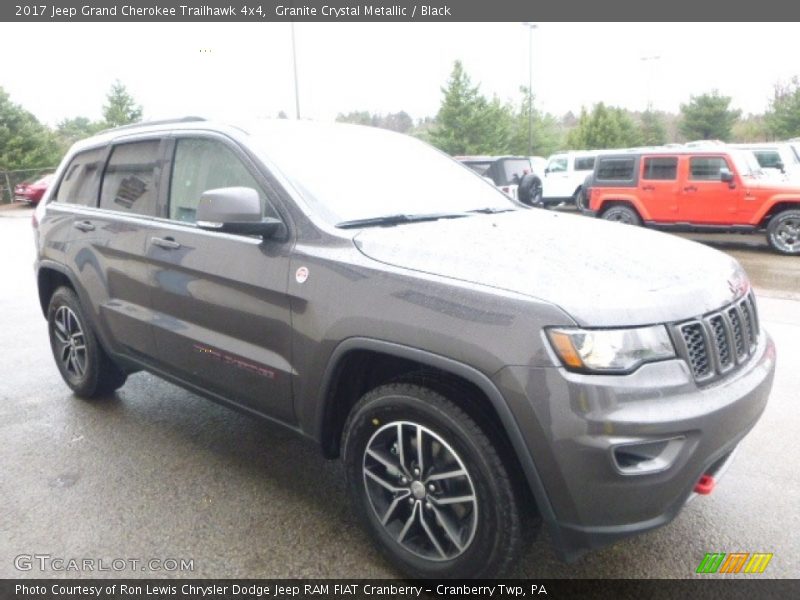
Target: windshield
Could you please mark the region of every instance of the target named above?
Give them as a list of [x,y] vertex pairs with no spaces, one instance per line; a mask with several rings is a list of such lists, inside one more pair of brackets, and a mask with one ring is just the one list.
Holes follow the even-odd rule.
[[336,125],[298,122],[265,123],[248,128],[253,137],[253,147],[269,163],[277,167],[316,212],[330,224],[395,215],[442,214],[461,213],[483,209],[509,210],[515,208],[513,201],[470,169],[415,138],[375,128],[340,124]]
[[761,173],[761,167],[751,151],[735,150],[731,150],[730,153],[737,170],[741,176],[758,177]]

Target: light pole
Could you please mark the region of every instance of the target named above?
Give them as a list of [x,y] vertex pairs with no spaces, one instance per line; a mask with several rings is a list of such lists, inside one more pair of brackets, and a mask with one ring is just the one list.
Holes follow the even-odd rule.
[[[651,100],[651,88],[652,70],[651,66],[647,68],[646,83],[646,98],[647,102],[646,107],[646,111],[650,111],[652,103]],[[651,56],[643,56],[639,59],[646,65],[653,65],[655,61],[660,60],[661,57],[658,55],[653,55]]]
[[528,148],[528,154],[533,156],[533,96],[532,89],[533,67],[533,31],[538,28],[538,24],[526,22],[522,24],[529,29],[529,76],[528,99],[528,119],[529,123]]
[[294,83],[296,112],[296,119],[300,120],[300,110],[299,91],[298,80],[297,63],[294,22],[292,20],[291,25],[292,56],[293,60]]

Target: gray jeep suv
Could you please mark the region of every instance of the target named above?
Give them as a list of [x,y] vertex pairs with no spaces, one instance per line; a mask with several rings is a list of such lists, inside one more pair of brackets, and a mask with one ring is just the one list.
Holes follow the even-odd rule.
[[772,383],[776,350],[761,326],[749,282],[736,261],[710,248],[659,233],[529,208],[513,201],[474,172],[416,139],[372,128],[282,121],[230,126],[189,118],[114,129],[76,144],[64,158],[46,198],[35,213],[38,289],[56,363],[66,383],[82,398],[112,394],[132,372],[143,369],[218,402],[282,424],[319,443],[326,457],[342,456],[353,505],[383,553],[410,575],[488,577],[508,572],[528,536],[543,523],[564,559],[669,522],[693,494],[708,492],[737,445],[763,412]]

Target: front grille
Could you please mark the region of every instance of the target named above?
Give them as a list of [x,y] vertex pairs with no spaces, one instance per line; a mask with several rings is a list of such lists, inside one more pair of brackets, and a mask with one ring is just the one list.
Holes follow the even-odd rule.
[[724,318],[720,315],[716,315],[709,320],[713,334],[715,346],[718,352],[721,367],[726,368],[731,365],[733,361],[733,357],[727,331],[724,324]]
[[708,382],[739,367],[747,361],[756,348],[760,331],[754,296],[752,292],[720,310],[674,326],[679,342],[679,352],[691,368],[694,378],[699,382]]
[[711,361],[707,349],[707,345],[703,328],[700,323],[691,323],[683,326],[681,330],[686,347],[689,363],[696,378],[702,378],[711,373],[712,369]]

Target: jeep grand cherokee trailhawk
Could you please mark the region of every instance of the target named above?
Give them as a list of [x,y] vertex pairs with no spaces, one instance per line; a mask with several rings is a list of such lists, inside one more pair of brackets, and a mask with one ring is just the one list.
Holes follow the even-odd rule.
[[776,351],[760,323],[751,285],[735,260],[701,245],[637,228],[620,234],[620,225],[528,208],[512,200],[473,171],[414,138],[373,128],[282,121],[227,125],[189,119],[116,129],[76,144],[63,160],[51,189],[35,214],[38,289],[56,363],[66,383],[82,398],[109,395],[141,368],[213,400],[283,424],[318,443],[327,457],[343,457],[351,502],[378,545],[404,572],[417,576],[491,577],[509,570],[529,533],[543,522],[564,558],[670,522],[693,494],[705,493],[764,409],[772,383]]

